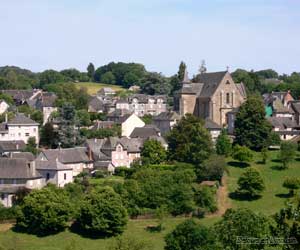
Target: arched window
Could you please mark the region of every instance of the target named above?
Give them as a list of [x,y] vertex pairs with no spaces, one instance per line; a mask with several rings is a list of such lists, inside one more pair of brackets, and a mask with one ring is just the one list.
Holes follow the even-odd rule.
[[226,104],[230,104],[230,93],[226,93]]

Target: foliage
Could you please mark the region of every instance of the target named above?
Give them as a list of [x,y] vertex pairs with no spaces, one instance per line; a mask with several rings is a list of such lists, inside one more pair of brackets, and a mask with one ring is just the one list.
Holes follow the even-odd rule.
[[223,245],[223,249],[234,250],[252,250],[264,249],[265,245],[263,244],[247,244],[241,245],[241,242],[239,242],[238,237],[242,239],[248,238],[252,238],[261,239],[265,238],[269,235],[268,226],[268,222],[267,218],[261,215],[257,214],[252,211],[248,209],[239,209],[235,210],[231,209],[228,209],[220,222],[216,223],[215,228],[216,234],[218,238]]
[[253,157],[253,154],[250,149],[245,146],[241,146],[237,145],[235,146],[234,146],[232,155],[233,159],[234,159],[241,162],[248,162],[252,161]]
[[265,164],[266,164],[267,161],[269,156],[268,154],[268,150],[265,146],[264,149],[263,147],[261,151],[262,163]]
[[29,195],[24,198],[24,202],[21,207],[17,216],[17,222],[16,226],[30,233],[41,235],[46,235],[58,232],[62,230],[67,227],[67,223],[70,219],[71,207],[67,196],[64,191],[53,186],[49,186],[44,188],[40,190],[36,190],[32,191]]
[[115,77],[113,73],[109,71],[109,72],[104,73],[101,77],[101,82],[107,84],[115,84],[116,82],[116,81]]
[[280,146],[280,148],[279,159],[280,159],[282,163],[282,167],[283,169],[287,169],[288,168],[290,163],[292,162],[296,155],[297,147],[296,143],[286,141],[283,141]]
[[226,169],[226,164],[225,159],[223,156],[215,155],[211,155],[211,156],[196,168],[196,172],[198,180],[200,181],[211,180],[215,180],[220,182],[224,173]]
[[142,161],[146,161],[147,163],[154,164],[159,164],[165,161],[167,157],[167,154],[165,149],[159,141],[152,139],[150,139],[145,142],[141,151],[141,153]]
[[296,177],[288,177],[284,180],[283,187],[284,187],[288,189],[289,189],[291,197],[292,196],[294,196],[294,190],[296,190],[300,188],[300,179]]
[[249,147],[254,150],[260,150],[264,147],[270,146],[267,144],[271,135],[272,130],[272,126],[267,120],[265,116],[265,111],[263,103],[260,97],[250,96],[245,103],[241,105],[236,117],[235,124],[235,142],[240,145]]
[[61,83],[65,81],[66,79],[63,74],[54,70],[45,70],[44,72],[40,73],[38,77],[39,77],[39,87],[43,88],[46,85],[56,83]]
[[170,233],[165,237],[166,245],[164,249],[167,250],[200,250],[219,249],[216,243],[216,239],[215,235],[212,230],[200,224],[198,224],[193,220],[187,220],[180,224]]
[[126,237],[122,236],[124,237],[117,237],[113,243],[110,247],[109,250],[151,250],[152,248],[151,244],[149,244],[146,242],[140,239],[138,240],[132,237]]
[[87,75],[89,78],[89,80],[93,81],[94,79],[95,72],[95,68],[93,64],[94,63],[89,63],[88,67],[87,68]]
[[47,123],[41,128],[40,133],[40,144],[44,146],[46,146],[52,148],[57,146],[58,144],[58,135],[57,131],[54,130],[52,123]]
[[0,204],[0,222],[6,221],[7,220],[11,220],[15,219],[17,214],[16,207],[6,208],[2,206],[4,205]]
[[4,100],[6,103],[10,105],[14,105],[14,101],[11,95],[9,95],[4,93],[0,93],[0,100]]
[[161,74],[159,73],[153,72],[149,72],[151,73],[147,73],[141,80],[140,82],[141,87],[141,91],[146,94],[153,95],[163,95],[161,94],[167,95],[169,94],[171,90],[171,86],[169,80]]
[[91,125],[91,121],[89,112],[87,110],[83,109],[79,110],[77,110],[76,113],[77,120],[79,121],[79,125],[82,126],[89,126]]
[[123,232],[127,223],[127,213],[125,208],[123,207],[121,199],[119,195],[115,193],[112,189],[107,187],[99,190],[95,190],[88,194],[86,196],[82,204],[79,215],[76,222],[81,228],[89,233],[100,236],[108,236],[115,235],[119,234]]
[[37,155],[38,151],[37,145],[36,142],[36,138],[34,137],[29,137],[27,143],[26,147],[25,148],[25,152],[30,152],[34,155]]
[[186,64],[182,61],[179,66],[179,69],[177,74],[178,76],[179,81],[182,82],[184,79],[184,77],[186,69]]
[[27,116],[29,117],[38,123],[41,124],[43,123],[43,115],[42,111],[38,110],[35,109],[30,107],[27,105],[20,105],[22,106],[18,106],[18,112],[23,113]]
[[244,196],[245,197],[254,198],[260,196],[263,191],[264,191],[265,187],[264,181],[261,176],[259,172],[253,168],[248,168],[240,177],[238,180],[238,188],[236,192],[240,195]]
[[168,141],[169,145],[168,149],[169,157],[172,160],[189,163],[197,165],[202,163],[204,160],[208,159],[213,151],[213,146],[210,134],[204,126],[204,121],[192,115],[188,114],[182,118],[180,122],[173,128],[168,137]]
[[195,202],[197,206],[204,209],[208,212],[215,212],[217,209],[217,204],[215,194],[216,196],[216,192],[215,188],[206,186],[195,185],[194,187],[195,191]]
[[232,146],[231,141],[228,135],[226,130],[224,129],[223,129],[218,137],[216,141],[216,150],[217,154],[221,155],[228,156],[231,154]]
[[151,124],[153,119],[152,115],[148,114],[145,115],[141,118],[145,124]]
[[89,139],[91,139],[95,138],[100,139],[110,137],[120,136],[121,132],[120,126],[114,126],[111,128],[107,128],[101,129],[91,130],[84,128],[80,130],[81,134],[85,137]]

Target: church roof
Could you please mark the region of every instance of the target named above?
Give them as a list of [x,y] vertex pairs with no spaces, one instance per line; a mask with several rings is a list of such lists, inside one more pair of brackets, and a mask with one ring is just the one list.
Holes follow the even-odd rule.
[[223,72],[219,72],[207,73],[199,74],[196,79],[199,83],[203,83],[204,85],[201,91],[200,96],[203,97],[208,97],[212,96],[219,85],[223,79],[227,72],[228,71],[221,71]]

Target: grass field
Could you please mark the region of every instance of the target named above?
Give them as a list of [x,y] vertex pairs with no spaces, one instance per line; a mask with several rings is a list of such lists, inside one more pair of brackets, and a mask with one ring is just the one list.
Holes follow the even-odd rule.
[[100,83],[86,82],[80,82],[75,84],[78,88],[85,87],[87,88],[88,94],[93,95],[95,95],[101,88],[105,87],[109,87],[115,90],[115,91],[119,91],[126,90],[120,86],[116,85],[104,84]]
[[[288,170],[278,170],[275,168],[281,164],[277,160],[277,156],[278,152],[273,151],[269,153],[270,158],[265,165],[259,163],[261,158],[259,153],[255,153],[254,161],[250,164],[260,171],[265,182],[266,188],[261,199],[250,201],[244,201],[228,198],[229,204],[234,208],[246,207],[258,212],[269,215],[279,211],[287,200],[285,196],[289,191],[281,186],[286,176],[300,176],[300,160],[299,156],[291,165]],[[51,236],[41,238],[31,235],[16,233],[9,229],[9,225],[0,225],[0,246],[5,249],[22,250],[64,250],[68,249],[77,250],[107,250],[113,242],[115,238],[105,239],[93,239],[85,238],[77,234],[67,231]],[[186,218],[167,218],[164,224],[165,228],[161,233],[152,233],[145,230],[148,225],[152,225],[158,223],[154,220],[131,220],[128,224],[124,236],[132,236],[145,241],[152,245],[152,250],[163,250],[164,246],[164,238],[167,233],[174,229],[176,225],[183,221]],[[231,159],[229,159],[229,172],[227,180],[229,192],[234,192],[237,186],[237,181],[239,177],[246,169],[233,164]],[[121,177],[110,177],[107,179],[91,179],[91,185],[98,185],[106,181],[122,181]],[[210,226],[221,219],[218,217],[210,217],[199,220],[205,225]],[[77,246],[77,248],[67,248],[73,245]]]

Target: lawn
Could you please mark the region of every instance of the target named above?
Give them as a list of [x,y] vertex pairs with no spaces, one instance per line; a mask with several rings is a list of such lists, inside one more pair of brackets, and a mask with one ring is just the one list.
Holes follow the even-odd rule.
[[[77,234],[67,231],[58,234],[40,238],[36,236],[26,234],[16,233],[11,230],[6,231],[7,229],[2,225],[0,225],[0,246],[5,249],[24,250],[60,250],[71,249],[72,244],[76,246],[76,248],[71,250],[107,250],[115,238],[105,239],[93,239],[85,238]],[[152,245],[151,250],[163,250],[164,246],[164,236],[173,229],[174,229],[176,225],[183,221],[186,218],[168,218],[164,224],[165,228],[161,233],[152,233],[145,230],[148,225],[152,225],[158,223],[154,220],[133,220],[129,221],[127,228],[124,234],[124,236],[136,237],[137,239],[141,239]],[[200,220],[200,223],[211,225],[219,219],[217,218],[207,218]]]
[[86,82],[80,82],[75,84],[78,88],[85,87],[87,88],[88,94],[93,95],[95,95],[101,88],[105,87],[109,87],[115,90],[115,91],[119,91],[126,90],[120,86],[116,85],[104,84],[100,83]]
[[[289,169],[285,170],[278,170],[277,168],[281,163],[277,160],[277,156],[280,151],[269,151],[269,159],[266,165],[259,163],[261,159],[260,153],[255,153],[254,161],[250,164],[259,170],[265,182],[266,188],[262,195],[262,198],[252,201],[245,201],[230,199],[230,202],[233,208],[245,207],[257,212],[260,212],[267,215],[271,215],[277,212],[284,207],[285,202],[289,199],[284,196],[288,193],[287,189],[282,187],[282,184],[286,176],[300,177],[300,159],[298,158],[290,165]],[[237,166],[229,166],[229,170],[228,185],[229,192],[235,192],[237,185],[237,181],[239,177],[245,170],[245,168],[241,168]]]

